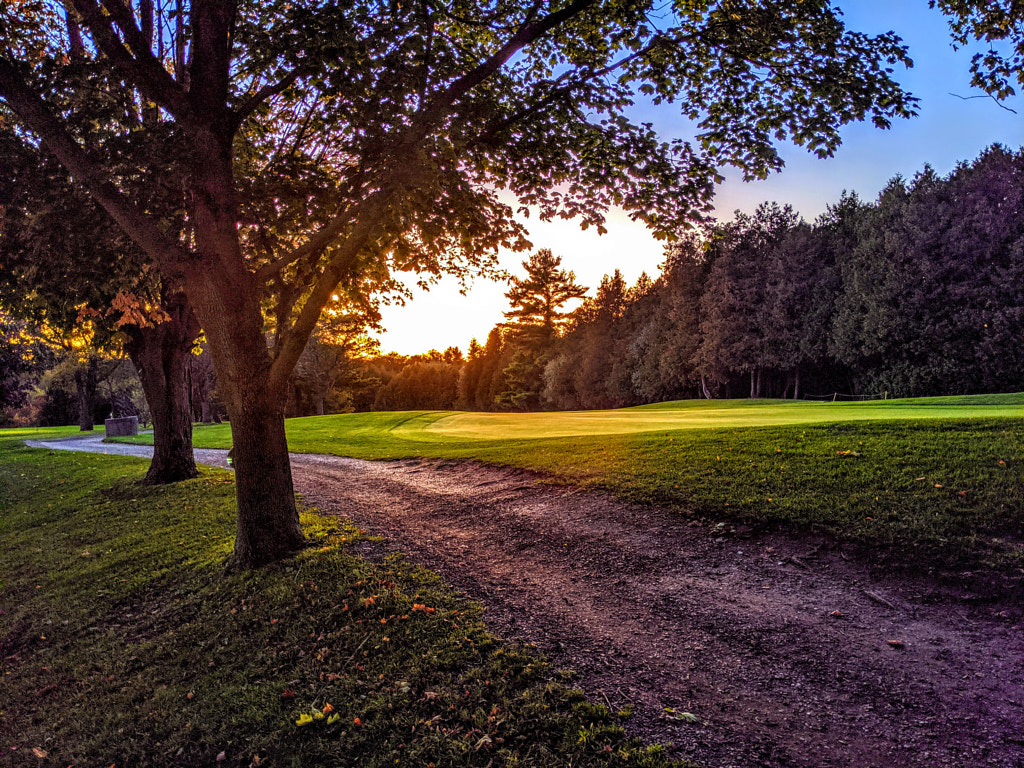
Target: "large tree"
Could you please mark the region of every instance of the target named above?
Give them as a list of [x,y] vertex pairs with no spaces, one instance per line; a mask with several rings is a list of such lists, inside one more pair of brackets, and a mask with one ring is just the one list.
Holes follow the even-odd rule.
[[522,262],[527,277],[510,277],[510,289],[505,294],[511,309],[504,313],[508,321],[509,340],[515,348],[508,365],[503,372],[504,388],[498,395],[498,404],[504,407],[518,409],[535,409],[540,405],[544,368],[551,356],[553,343],[571,314],[564,310],[564,305],[574,299],[582,299],[588,289],[575,283],[575,273],[561,269],[561,257],[555,256],[550,249],[541,249]]
[[[166,15],[150,0],[65,0],[71,25],[44,0],[21,0],[0,10],[0,97],[24,128],[25,141],[41,141],[166,275],[181,280],[209,342],[234,434],[239,510],[235,557],[241,566],[269,562],[301,546],[281,409],[289,377],[330,296],[351,285],[386,284],[395,270],[432,274],[486,267],[498,246],[527,247],[503,189],[544,216],[578,217],[584,225],[601,227],[609,206],[620,206],[658,231],[669,232],[706,209],[720,165],[736,164],[749,176],[762,176],[782,165],[773,143],[788,138],[825,157],[836,148],[843,123],[866,118],[883,127],[913,112],[913,102],[892,79],[892,65],[909,60],[895,34],[872,37],[847,30],[828,0],[724,0],[672,4],[596,0],[403,3],[363,0],[340,3],[182,0]],[[163,184],[169,160],[183,189],[190,231],[185,238],[124,191],[123,178]],[[631,111],[639,92],[659,103],[674,102],[694,126],[696,141],[663,141]],[[120,90],[114,101],[137,103],[140,119],[114,143],[77,126],[70,113],[102,108]],[[61,75],[68,47],[106,72],[103,88],[81,88]],[[267,343],[265,311],[274,325]]]
[[[75,187],[65,170],[47,153],[20,141],[14,129],[0,125],[0,185],[5,191],[0,213],[0,294],[21,315],[70,338],[86,319],[96,340],[128,353],[141,380],[154,430],[154,455],[144,482],[151,484],[171,483],[198,476],[193,453],[187,373],[188,360],[200,328],[182,290],[152,269],[149,259],[90,197]],[[93,399],[97,383],[98,357],[86,354],[76,372],[82,429],[93,429]],[[152,210],[172,211],[178,207],[150,191],[145,197]],[[168,225],[174,216],[170,213],[162,218]]]

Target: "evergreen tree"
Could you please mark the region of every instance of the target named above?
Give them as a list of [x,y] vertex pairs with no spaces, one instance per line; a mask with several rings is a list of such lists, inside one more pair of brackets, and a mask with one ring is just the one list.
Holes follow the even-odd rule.
[[712,240],[712,250],[717,251],[702,299],[701,346],[699,356],[702,374],[713,380],[722,380],[735,373],[749,374],[751,398],[768,395],[766,375],[771,370],[787,367],[789,361],[784,356],[786,347],[790,347],[786,324],[773,304],[773,293],[777,296],[784,290],[781,286],[791,279],[779,262],[772,259],[772,253],[800,220],[790,207],[764,203],[750,216],[739,213],[734,222],[718,230]]
[[507,365],[502,373],[502,387],[495,397],[496,405],[505,409],[532,410],[540,408],[544,369],[552,354],[554,342],[570,315],[563,309],[569,301],[583,298],[588,289],[576,283],[574,273],[560,269],[561,260],[548,249],[541,249],[522,263],[528,275],[524,278],[512,277],[510,290],[505,294],[512,308],[504,314],[509,321],[506,326],[511,347]]
[[562,309],[570,300],[583,298],[588,289],[576,283],[574,273],[560,269],[561,257],[554,256],[550,249],[541,249],[521,263],[528,275],[524,278],[512,277],[510,290],[505,293],[512,309],[504,313],[519,342],[545,344],[558,334],[570,314]]

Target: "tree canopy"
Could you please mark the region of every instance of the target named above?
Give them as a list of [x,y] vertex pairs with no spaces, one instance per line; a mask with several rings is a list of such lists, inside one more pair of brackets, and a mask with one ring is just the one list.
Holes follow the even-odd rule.
[[973,55],[971,66],[972,84],[1000,101],[1016,94],[1016,86],[1024,86],[1024,6],[1017,0],[929,0],[930,7],[937,7],[948,16],[955,46],[963,46],[974,40],[988,43],[988,50]]

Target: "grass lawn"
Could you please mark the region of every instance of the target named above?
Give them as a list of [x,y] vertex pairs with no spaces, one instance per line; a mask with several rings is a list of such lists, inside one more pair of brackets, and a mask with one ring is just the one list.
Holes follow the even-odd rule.
[[[375,459],[418,457],[471,459],[538,470],[557,480],[605,490],[631,501],[663,505],[692,516],[756,526],[790,526],[800,530],[826,532],[900,564],[951,571],[992,570],[1015,576],[1024,572],[1024,394],[843,403],[764,401],[686,401],[619,410],[566,413],[494,414],[435,412],[382,412],[293,419],[286,423],[291,450]],[[196,446],[227,448],[232,444],[228,425],[196,427]]]
[[234,489],[231,473],[206,468],[197,480],[159,489],[140,485],[147,463],[141,460],[25,449],[19,440],[55,434],[44,429],[32,434],[0,431],[0,549],[4,554],[0,600],[0,766],[346,766],[668,766],[659,748],[648,749],[627,740],[604,708],[585,703],[533,652],[498,642],[483,629],[478,606],[458,599],[433,576],[397,559],[376,566],[349,552],[365,535],[344,523],[305,512],[303,522],[315,546],[277,568],[225,576],[222,565],[232,546]]

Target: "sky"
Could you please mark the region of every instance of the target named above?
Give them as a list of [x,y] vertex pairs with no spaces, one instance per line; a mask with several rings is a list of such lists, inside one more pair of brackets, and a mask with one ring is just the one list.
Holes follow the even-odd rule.
[[[1024,97],[1018,96],[1005,104],[1018,112],[1014,114],[988,98],[960,99],[981,94],[970,89],[970,58],[975,49],[953,51],[945,18],[924,0],[846,0],[838,2],[848,28],[865,33],[897,32],[908,46],[915,67],[909,70],[897,69],[893,77],[920,100],[916,119],[894,122],[892,129],[883,132],[868,124],[852,124],[842,130],[843,144],[832,159],[820,160],[794,145],[780,148],[787,167],[765,180],[745,183],[738,173],[729,173],[715,195],[715,216],[729,220],[736,210],[751,212],[764,200],[791,205],[810,222],[847,190],[856,192],[864,199],[874,199],[887,181],[897,174],[910,179],[927,164],[943,175],[996,142],[1012,147],[1024,145]],[[465,351],[472,337],[482,342],[507,309],[506,284],[477,279],[463,296],[456,281],[444,279],[426,292],[413,288],[413,297],[402,306],[384,307],[381,351],[408,355],[455,346]],[[595,290],[602,277],[618,268],[630,284],[643,272],[658,275],[663,245],[621,211],[611,211],[603,237],[572,222],[539,222],[535,217],[526,221],[534,248],[550,248],[583,285]],[[647,116],[666,138],[689,135],[686,122],[661,108]],[[501,266],[514,274],[526,274],[521,265],[527,253],[500,253]]]

